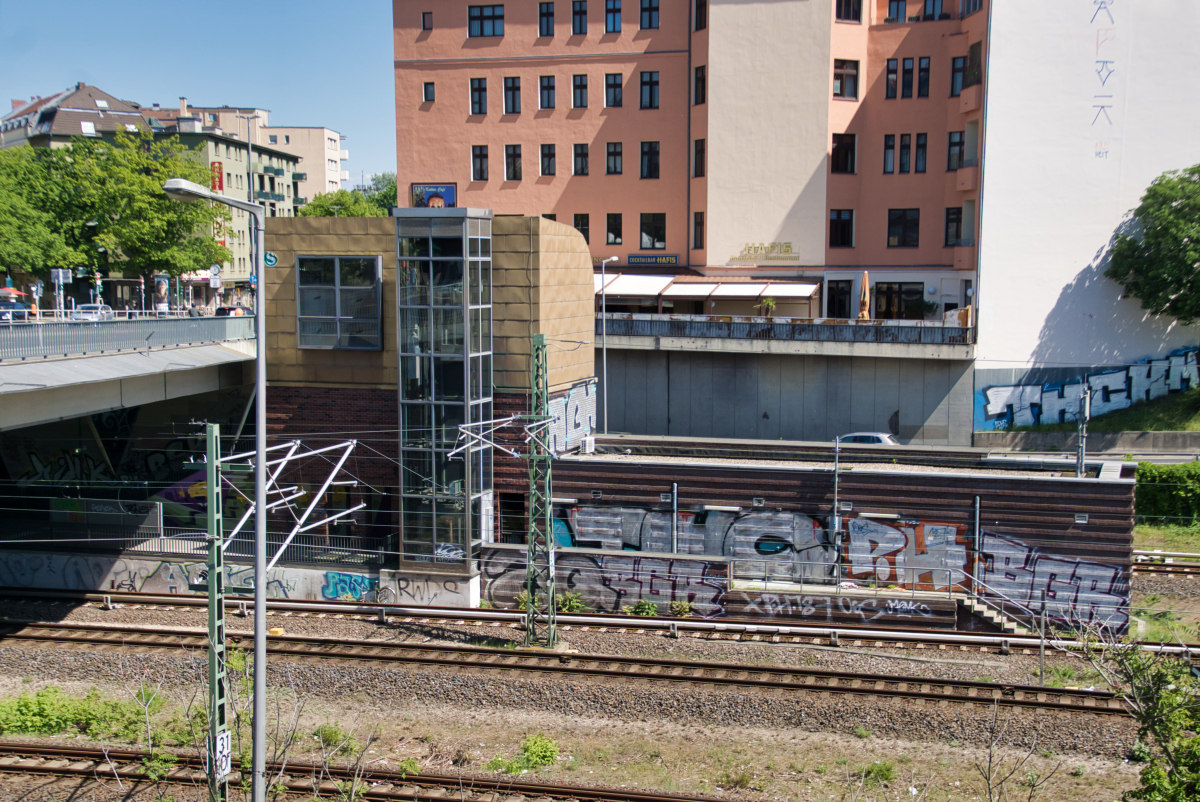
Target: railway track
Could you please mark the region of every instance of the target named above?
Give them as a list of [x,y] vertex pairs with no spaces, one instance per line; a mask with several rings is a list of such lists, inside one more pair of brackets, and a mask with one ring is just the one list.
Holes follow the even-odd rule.
[[1200,565],[1196,564],[1164,563],[1150,563],[1134,563],[1132,569],[1134,574],[1200,577]]
[[[267,770],[273,778],[284,767],[281,782],[288,790],[309,795],[332,789],[331,782],[360,780],[364,785],[357,798],[371,800],[409,800],[413,802],[443,802],[450,798],[465,802],[520,802],[524,800],[557,799],[585,802],[701,802],[705,797],[640,792],[629,790],[541,783],[484,775],[451,776],[425,773],[407,775],[369,764],[357,773],[351,768],[289,761],[286,767],[268,761]],[[0,773],[90,779],[148,780],[142,762],[149,752],[133,749],[101,749],[21,743],[0,743]],[[201,756],[193,754],[179,754],[167,781],[172,784],[204,787],[207,781]]]
[[[976,704],[1112,716],[1128,716],[1119,699],[1110,692],[873,674],[809,668],[748,666],[722,663],[559,653],[536,650],[435,646],[280,634],[267,639],[267,654],[292,661],[384,666],[394,668],[488,675],[501,679],[553,678],[595,683],[645,685],[692,691],[728,690],[794,699],[805,695],[891,697],[929,705]],[[103,624],[9,624],[0,628],[0,641],[19,641],[51,648],[85,647],[89,652],[105,651],[201,650],[207,648],[207,634],[201,630],[175,630]],[[253,643],[249,634],[229,634],[229,645],[249,650]]]

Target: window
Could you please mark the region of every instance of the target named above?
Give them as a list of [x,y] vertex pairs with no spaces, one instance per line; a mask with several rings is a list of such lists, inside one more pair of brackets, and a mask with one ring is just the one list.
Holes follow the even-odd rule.
[[488,146],[472,146],[472,179],[475,181],[488,181]]
[[606,174],[611,175],[618,175],[623,173],[623,146],[621,142],[613,143],[607,143],[606,154]]
[[962,166],[965,159],[965,147],[964,132],[949,132],[948,137],[948,152],[947,171],[957,170]]
[[704,30],[707,26],[707,0],[695,0],[694,23],[694,27],[696,31]]
[[468,37],[500,37],[504,35],[504,5],[487,5],[485,6],[468,6]]
[[574,144],[574,175],[579,176],[585,176],[589,174],[589,146],[586,144]]
[[706,148],[705,139],[696,139],[694,142],[693,165],[693,177],[705,177],[705,172]]
[[605,29],[606,33],[617,33],[621,31],[621,0],[606,0]]
[[586,0],[573,0],[572,5],[572,31],[573,35],[586,35],[587,31],[587,4]]
[[919,209],[889,209],[888,216],[888,247],[919,247]]
[[587,74],[573,76],[573,108],[586,108],[588,104],[587,97]]
[[520,181],[522,177],[521,158],[521,145],[505,145],[505,177],[507,181]]
[[916,136],[916,144],[914,172],[919,173],[926,173],[927,148],[927,134],[919,132]]
[[640,250],[654,250],[665,249],[665,213],[642,213],[640,217]]
[[487,111],[487,83],[486,78],[478,78],[476,79],[470,79],[470,93],[471,115],[486,115]]
[[853,247],[853,210],[830,210],[829,248],[848,248]]
[[857,99],[857,77],[859,62],[855,60],[848,60],[834,59],[834,76],[833,93],[834,97]]
[[641,142],[641,178],[646,179],[655,179],[659,178],[659,142],[655,141]]
[[969,46],[966,67],[966,71],[963,86],[967,87],[980,84],[982,81],[982,42],[975,42]]
[[850,319],[854,316],[851,313],[852,294],[853,280],[833,280],[826,282],[826,317],[834,319]]
[[856,173],[855,156],[856,138],[854,134],[834,134],[831,161],[831,171],[835,173]]
[[545,219],[553,221],[556,221],[557,215],[553,213],[548,213],[540,216]]
[[541,76],[539,80],[540,92],[540,108],[544,110],[555,109],[555,76]]
[[907,19],[907,5],[906,0],[889,0],[888,7],[888,16],[886,21],[891,22],[905,22]]
[[539,37],[554,37],[554,2],[541,2],[539,5]]
[[423,87],[423,100],[426,102],[433,102],[435,99],[435,82],[424,82]]
[[694,105],[700,105],[706,103],[706,66],[702,65],[695,68],[694,81]]
[[519,114],[521,110],[520,77],[506,77],[504,80],[504,106],[506,114]]
[[422,31],[428,31],[433,29],[433,16],[432,12],[422,12]]
[[963,87],[966,69],[966,57],[956,57],[952,59],[952,78],[950,92],[950,97],[956,97],[961,95],[961,91]]
[[960,8],[961,15],[964,17],[974,13],[980,10],[982,6],[982,0],[962,0]]
[[692,249],[704,249],[704,211],[696,211],[693,215],[693,237]]
[[906,57],[903,61],[903,66],[901,90],[901,98],[911,98],[913,94],[913,77],[914,59]]
[[659,29],[659,0],[641,0],[641,29]]
[[541,159],[541,175],[546,176],[552,176],[556,175],[556,146],[553,144],[542,144],[540,153]]
[[911,164],[911,134],[901,134],[900,139],[899,168],[898,173],[909,173]]
[[365,349],[376,350],[381,348],[380,311],[380,257],[344,256],[300,257],[296,259],[298,344],[302,348]]
[[884,146],[883,173],[890,174],[894,172],[895,144],[895,135],[884,135]]
[[962,207],[946,208],[946,213],[945,246],[949,247],[957,245],[962,240],[963,232],[962,221],[963,223],[963,211]]
[[622,244],[622,215],[619,213],[607,213],[607,225],[606,244],[611,245],[618,245]]
[[924,98],[929,96],[930,61],[930,57],[920,57],[918,66],[917,97]]
[[270,135],[268,136],[269,142],[269,144],[277,144],[278,142],[278,136],[276,135]]
[[573,222],[574,226],[583,236],[586,243],[590,243],[590,229],[589,214],[574,214]]
[[942,13],[943,0],[925,0],[924,9],[924,19],[929,20],[934,20],[939,18]]
[[836,5],[836,19],[840,21],[861,22],[861,0],[837,0]]
[[659,108],[659,72],[655,71],[651,72],[641,72],[641,100],[640,107],[643,109],[655,109]]
[[886,63],[886,72],[885,95],[886,99],[894,99],[897,95],[898,71],[898,61],[895,59],[888,59]]
[[606,107],[621,107],[623,102],[623,76],[619,73],[614,74],[606,74],[605,79],[605,103]]

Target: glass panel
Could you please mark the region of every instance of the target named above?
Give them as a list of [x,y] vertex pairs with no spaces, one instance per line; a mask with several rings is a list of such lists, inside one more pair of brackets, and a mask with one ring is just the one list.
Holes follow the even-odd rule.
[[462,305],[463,279],[463,262],[459,260],[433,261],[433,306],[453,306],[457,307]]
[[470,291],[469,296],[469,304],[474,305],[478,305],[481,303],[480,298],[480,287],[479,283],[480,277],[480,261],[471,261],[469,271],[469,287]]
[[480,285],[481,291],[480,300],[480,304],[488,306],[491,302],[491,261],[484,261],[480,263]]
[[300,318],[298,322],[298,344],[302,347],[334,347],[337,343],[337,320],[318,320]]
[[453,257],[463,257],[463,240],[461,236],[449,237],[435,237],[432,238],[432,255],[434,258]]
[[430,453],[422,450],[402,450],[401,467],[401,484],[403,492],[407,494],[432,495],[432,474]]
[[416,309],[404,308],[400,310],[401,316],[401,352],[406,353],[413,353],[428,354],[431,349],[431,336],[430,313],[429,309]]
[[435,538],[437,543],[435,554],[435,561],[440,562],[460,561],[466,559],[466,517],[464,513],[446,514],[439,513],[436,520]]
[[480,256],[484,258],[490,258],[491,254],[491,244],[490,239],[482,239],[480,242]]
[[[465,487],[466,465],[463,455],[457,455],[453,458],[446,458],[447,452],[436,452],[437,459],[436,472],[436,487],[438,496],[461,497],[465,495]],[[443,509],[451,509],[453,505],[445,504],[440,504],[439,512]]]
[[407,498],[403,499],[404,512],[402,517],[405,541],[431,542],[433,531],[433,508],[431,500]]
[[300,286],[313,285],[334,285],[335,270],[335,260],[331,258],[319,257],[321,258],[305,257],[298,260],[298,270],[299,282]]
[[471,317],[471,353],[476,354],[480,352],[480,333],[481,309],[472,309],[470,313]]
[[479,348],[480,352],[491,352],[491,308],[485,308],[480,311],[480,317],[475,331],[479,332],[478,336]]
[[378,311],[376,287],[373,285],[365,287],[348,287],[344,286],[339,289],[341,308],[340,315],[344,318],[364,318],[373,319],[378,317]]
[[298,316],[303,317],[337,317],[336,290],[332,287],[309,287],[301,286],[298,290]]
[[480,220],[480,236],[490,239],[492,222],[490,219]]
[[461,240],[463,233],[465,220],[462,218],[432,218],[431,221],[432,236],[436,238],[445,238],[456,237]]
[[468,220],[468,232],[471,237],[476,237],[480,236],[480,220],[477,218],[472,218]]
[[355,349],[378,349],[381,344],[379,320],[353,320],[343,319],[340,323],[340,347]]
[[475,451],[470,454],[471,468],[471,487],[473,492],[478,492],[482,485],[484,454],[482,451]]
[[401,373],[401,398],[408,401],[425,400],[432,400],[432,386],[430,370],[430,360],[426,357],[415,357],[407,356],[400,359]]
[[485,492],[489,492],[493,490],[494,476],[494,456],[493,449],[486,449],[485,458],[484,483],[479,489]]
[[478,257],[479,255],[480,241],[476,238],[471,238],[469,241],[468,255],[472,257]]
[[428,236],[430,229],[430,221],[427,219],[415,218],[398,218],[398,235],[402,237],[423,237]]
[[486,355],[481,358],[480,375],[480,394],[475,397],[484,398],[492,397],[492,356]]
[[431,441],[431,406],[427,404],[402,404],[402,447],[428,447]]
[[429,272],[429,262],[406,261],[399,262],[398,269],[399,305],[428,305],[430,301]]
[[434,405],[436,421],[436,428],[435,435],[438,447],[453,447],[457,441],[459,432],[458,428],[464,421],[464,407],[459,404],[440,404]]
[[462,354],[464,349],[463,312],[457,309],[435,309],[434,316],[436,326],[435,351],[439,353]]
[[400,237],[398,249],[400,257],[428,257],[430,248],[428,237]]
[[363,287],[374,286],[377,272],[376,268],[377,262],[375,258],[351,257],[341,257],[339,261],[340,275],[340,283],[342,287],[350,286]]
[[464,389],[463,360],[440,357],[434,359],[435,381],[438,401],[464,401]]

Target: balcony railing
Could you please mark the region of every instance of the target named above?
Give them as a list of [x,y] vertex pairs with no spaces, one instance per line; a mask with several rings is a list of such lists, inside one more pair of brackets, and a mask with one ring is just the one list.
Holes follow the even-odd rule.
[[0,361],[8,360],[98,354],[176,346],[215,343],[238,340],[252,340],[255,335],[253,317],[237,317],[163,318],[90,322],[79,321],[17,322],[0,326]]
[[293,172],[291,175],[291,179],[294,181],[303,181],[307,180],[307,172]]
[[[884,344],[965,345],[974,344],[974,329],[944,325],[942,321],[906,320],[878,320],[862,321],[838,319],[816,319],[650,314],[608,313],[605,326],[610,336],[740,339],[786,341],[855,342]],[[601,315],[597,315],[595,331],[598,336],[602,331]]]
[[285,196],[280,193],[275,193],[261,190],[255,191],[255,198],[261,200],[267,200],[281,202],[285,200]]
[[294,205],[301,205],[307,203],[307,198],[300,196],[294,196],[293,201]]
[[267,165],[259,165],[257,171],[269,175],[281,177],[285,175],[285,171],[281,168],[274,167]]
[[950,247],[972,247],[975,245],[975,241],[973,237],[964,237],[956,240],[952,240],[946,244]]

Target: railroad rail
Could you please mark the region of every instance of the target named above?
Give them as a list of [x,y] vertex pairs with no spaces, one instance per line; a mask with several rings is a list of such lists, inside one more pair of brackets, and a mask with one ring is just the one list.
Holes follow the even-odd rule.
[[[917,650],[950,650],[1034,654],[1043,642],[1037,637],[960,631],[930,631],[915,627],[876,628],[870,625],[778,623],[765,619],[648,617],[616,614],[572,614],[558,613],[559,628],[569,640],[571,630],[643,635],[660,633],[700,639],[828,646]],[[307,601],[267,600],[268,613],[285,617],[345,618],[431,626],[450,625],[520,629],[525,616],[521,611],[349,601]],[[0,587],[0,599],[66,604],[93,603],[107,607],[122,606],[132,609],[206,608],[207,596],[152,594],[130,591],[69,591]],[[1200,651],[1200,644],[1143,642],[1143,648],[1186,656]],[[1047,648],[1072,649],[1081,645],[1072,638],[1046,638]],[[248,615],[252,604],[246,600],[226,599],[227,609]]]
[[[1121,716],[1129,715],[1118,697],[1111,692],[861,673],[802,667],[761,667],[725,663],[567,653],[536,650],[395,643],[383,641],[278,634],[268,639],[267,654],[302,662],[374,663],[388,666],[496,675],[500,678],[542,678],[664,685],[673,689],[702,690],[722,689],[785,697],[808,694],[898,697],[927,704],[960,703],[996,704],[1006,707]],[[121,650],[180,649],[207,649],[207,632],[197,629],[165,629],[107,624],[9,624],[0,627],[0,641],[19,641],[53,647],[85,645],[92,651],[99,647]],[[249,650],[253,642],[250,634],[226,633],[231,646]]]
[[1132,569],[1134,574],[1155,575],[1186,576],[1200,576],[1200,564],[1162,563],[1134,563]]
[[[281,784],[291,791],[309,794],[326,790],[324,783],[359,780],[365,785],[356,798],[371,800],[410,800],[414,802],[445,802],[449,797],[465,802],[516,802],[529,799],[559,799],[583,802],[702,802],[705,797],[643,792],[621,789],[541,783],[486,775],[468,775],[451,776],[427,773],[407,774],[369,764],[357,772],[351,767],[289,761],[286,766],[270,761],[265,766],[273,777],[283,770]],[[142,761],[151,753],[135,749],[108,749],[0,742],[0,772],[86,779],[111,779],[115,776],[134,781],[148,780]],[[165,780],[171,784],[202,785],[206,783],[205,763],[198,754],[176,754],[177,761]]]

